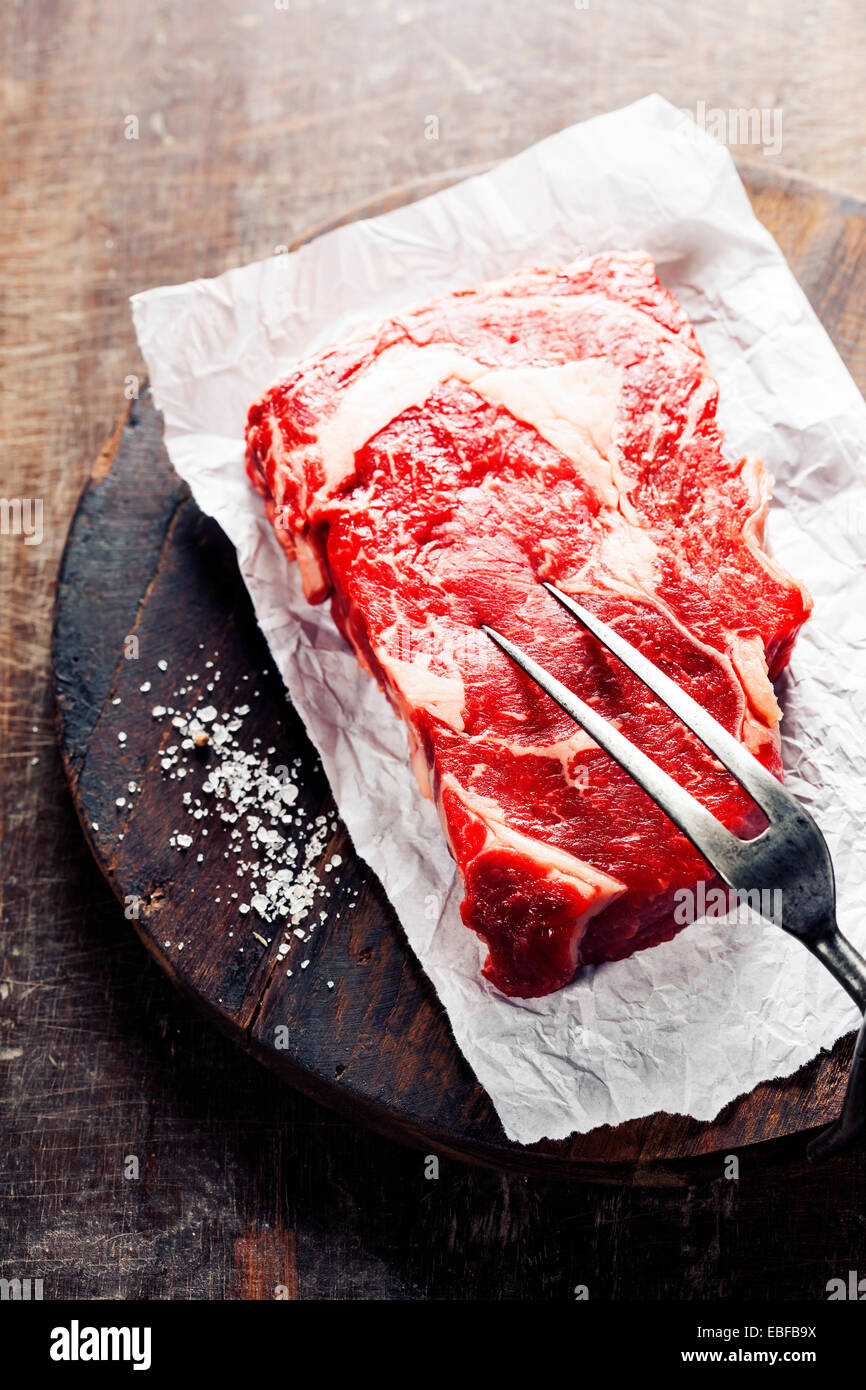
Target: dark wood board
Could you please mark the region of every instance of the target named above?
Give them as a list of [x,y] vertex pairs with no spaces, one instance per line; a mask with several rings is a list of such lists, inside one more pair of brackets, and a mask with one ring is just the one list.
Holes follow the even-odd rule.
[[[178,789],[158,772],[160,749],[171,735],[149,713],[185,672],[197,669],[203,655],[218,653],[222,677],[220,702],[228,707],[249,693],[243,678],[254,670],[261,695],[244,727],[243,740],[259,736],[287,764],[300,757],[303,807],[314,816],[334,805],[321,767],[271,665],[229,545],[217,526],[198,511],[166,459],[157,415],[145,391],[100,455],[73,520],[61,568],[55,624],[54,661],[61,749],[79,814],[95,856],[121,900],[141,904],[134,925],[163,968],[241,1045],[313,1097],[387,1134],[428,1149],[522,1172],[666,1183],[707,1156],[782,1139],[833,1119],[838,1111],[851,1048],[850,1038],[785,1082],[760,1086],[707,1125],[663,1114],[559,1142],[520,1147],[507,1142],[490,1104],[456,1049],[443,1011],[408,947],[377,880],[356,858],[339,826],[323,854],[344,860],[326,921],[315,935],[308,977],[287,979],[276,958],[277,937],[267,949],[246,933],[243,954],[226,934],[224,916],[213,904],[222,872],[223,828],[213,820],[204,862],[171,847],[169,834],[178,827]],[[847,360],[862,366],[866,340],[862,314],[866,210],[835,194],[759,169],[745,172],[758,213],[774,233]],[[114,805],[131,779],[142,787],[132,810]],[[288,1024],[289,1047],[275,1048],[276,1028]],[[124,657],[124,639],[137,637],[139,658]],[[163,946],[181,935],[187,945],[182,955]],[[375,211],[405,199],[406,193],[377,203]],[[145,678],[153,684],[146,699],[137,689]]]

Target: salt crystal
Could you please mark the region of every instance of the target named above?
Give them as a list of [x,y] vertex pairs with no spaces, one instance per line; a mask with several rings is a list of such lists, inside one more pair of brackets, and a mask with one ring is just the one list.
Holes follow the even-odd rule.
[[[253,910],[267,923],[281,922],[301,940],[310,934],[301,927],[316,908],[322,921],[327,915],[320,907],[322,897],[328,897],[318,867],[336,823],[335,818],[321,815],[314,820],[297,805],[302,762],[298,755],[291,760],[291,773],[284,764],[273,770],[261,752],[262,740],[256,736],[251,740],[252,751],[245,751],[235,739],[251,706],[243,703],[234,707],[234,718],[224,713],[220,718],[213,703],[178,711],[171,706],[154,706],[153,717],[161,718],[168,714],[183,739],[165,749],[160,763],[169,780],[178,780],[195,773],[199,760],[190,761],[194,749],[209,740],[211,756],[199,788],[206,802],[186,791],[181,799],[188,816],[200,823],[211,811],[230,829],[230,848],[234,849],[237,866],[234,876],[245,881],[247,902],[240,902],[237,891],[229,896],[243,916]],[[174,833],[170,842],[181,850],[192,843],[192,837]],[[212,691],[221,674],[210,660],[205,666],[214,673],[206,689]],[[343,861],[335,854],[327,866],[328,873]],[[186,686],[174,690],[172,699],[186,694]],[[284,941],[279,954],[287,954],[292,941]],[[268,747],[267,758],[279,756],[275,746]],[[199,680],[197,675],[185,677],[188,683]],[[207,835],[207,826],[200,825],[200,835]],[[289,838],[282,832],[295,827]]]

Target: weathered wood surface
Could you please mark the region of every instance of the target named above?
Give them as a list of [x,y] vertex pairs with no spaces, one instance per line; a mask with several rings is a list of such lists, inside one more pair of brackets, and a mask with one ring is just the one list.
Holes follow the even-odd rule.
[[[420,1157],[322,1109],[267,1073],[189,1008],[143,951],[84,846],[54,743],[49,647],[55,579],[68,523],[93,459],[114,424],[125,377],[141,371],[126,295],[151,284],[214,274],[291,242],[383,192],[487,164],[568,123],[659,89],[680,107],[780,107],[784,137],[780,157],[755,156],[762,167],[786,166],[866,198],[864,15],[859,0],[701,5],[592,0],[585,12],[563,0],[452,3],[448,0],[294,0],[280,12],[268,0],[150,8],[117,0],[101,7],[25,4],[2,10],[8,185],[4,193],[2,495],[44,499],[45,535],[39,547],[0,537],[0,821],[2,962],[0,1055],[2,1240],[0,1274],[44,1275],[47,1296],[267,1297],[278,1280],[302,1297],[570,1297],[575,1282],[588,1282],[593,1297],[821,1296],[827,1278],[863,1263],[864,1164],[853,1155],[820,1172],[800,1166],[800,1139],[774,1147],[773,1167],[745,1162],[738,1185],[700,1174],[686,1186],[640,1191],[512,1178],[445,1162],[439,1183],[424,1182]],[[813,199],[805,228],[772,216],[773,192],[762,209],[823,313],[839,300],[833,337],[862,387],[866,381],[862,327],[851,285],[863,292],[857,219],[836,223],[823,196]],[[141,1181],[122,1179],[122,1156],[140,1155]],[[424,139],[426,115],[439,115],[439,140]],[[127,116],[138,116],[139,140],[123,138]]]
[[[225,860],[232,858],[234,827],[209,814],[205,840],[183,810],[182,793],[196,797],[218,755],[207,749],[188,757],[189,776],[173,782],[161,770],[161,759],[180,737],[170,721],[151,716],[194,671],[199,677],[176,703],[181,711],[212,699],[221,712],[251,701],[250,673],[258,696],[238,738],[244,748],[273,747],[272,765],[287,767],[299,760],[300,805],[310,818],[334,810],[324,773],[273,669],[227,539],[194,505],[164,453],[159,416],[148,395],[132,404],[126,423],[114,436],[115,456],[104,450],[74,518],[59,578],[54,658],[57,679],[60,741],[78,811],[96,857],[151,953],[236,1041],[312,1096],[399,1139],[515,1171],[658,1182],[684,1171],[683,1161],[777,1139],[837,1117],[851,1055],[851,1038],[786,1081],[766,1084],[731,1104],[711,1125],[664,1113],[556,1143],[521,1146],[508,1143],[490,1103],[458,1052],[442,1009],[410,950],[376,877],[358,860],[341,826],[317,859],[319,877],[331,887],[310,942],[280,957],[281,937],[251,911],[242,917],[227,896]],[[809,207],[811,190],[780,186],[776,175],[760,184],[775,191],[791,222],[798,201]],[[170,841],[177,828],[196,834],[194,846],[182,853]],[[204,688],[217,667],[222,675],[212,697]],[[339,854],[339,871],[325,880],[325,866]],[[245,835],[244,860],[261,854]],[[230,878],[245,902],[250,891]]]

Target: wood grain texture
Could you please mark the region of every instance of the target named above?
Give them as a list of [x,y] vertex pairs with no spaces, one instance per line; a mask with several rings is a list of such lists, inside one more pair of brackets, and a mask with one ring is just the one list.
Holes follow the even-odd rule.
[[[252,672],[256,698],[239,740],[249,754],[257,738],[279,767],[298,765],[299,804],[306,819],[335,812],[322,767],[281,688],[226,539],[193,503],[162,448],[160,418],[146,393],[113,436],[114,460],[103,450],[76,512],[60,571],[54,651],[61,746],[77,807],[96,858],[122,902],[140,904],[133,922],[154,957],[238,1043],[313,1097],[394,1137],[436,1151],[520,1172],[663,1183],[688,1173],[687,1160],[762,1143],[833,1121],[840,1111],[852,1046],[851,1037],[786,1081],[767,1083],[731,1104],[709,1125],[676,1115],[658,1114],[563,1141],[521,1146],[507,1141],[494,1110],[454,1044],[445,1014],[408,945],[377,878],[356,855],[341,824],[317,859],[317,876],[332,886],[303,954],[310,969],[303,973],[297,949],[281,958],[281,933],[266,926],[254,912],[241,917],[224,887],[237,829],[213,815],[207,816],[207,836],[182,853],[170,842],[173,830],[198,828],[184,817],[181,794],[196,796],[218,756],[206,750],[191,757],[190,775],[173,782],[160,771],[161,758],[179,736],[170,722],[153,720],[153,705],[208,703],[206,660],[222,674],[213,698],[221,711],[248,704]],[[866,207],[845,208],[808,186],[761,173],[755,189],[785,231],[797,228],[797,257],[805,253],[814,197],[825,197],[822,229],[837,229],[813,293],[836,276],[835,256],[845,222],[856,224],[855,250],[866,250]],[[194,671],[201,674],[177,702],[170,693]],[[832,325],[850,306],[833,291]],[[262,857],[254,839],[244,847],[244,861]],[[325,880],[335,854],[341,870]],[[133,660],[124,649],[130,635],[135,641]]]
[[[294,0],[281,12],[268,0],[213,0],[209,5],[61,4],[41,0],[2,8],[4,188],[0,492],[45,501],[45,538],[39,547],[0,537],[0,1057],[2,1246],[0,1274],[45,1275],[47,1296],[263,1297],[259,1273],[290,1264],[285,1282],[305,1298],[567,1298],[578,1281],[598,1297],[821,1296],[827,1278],[863,1263],[864,1165],[854,1156],[816,1173],[781,1153],[770,1170],[746,1162],[739,1185],[701,1174],[684,1187],[643,1191],[512,1178],[444,1163],[439,1183],[424,1181],[419,1156],[359,1129],[285,1087],[192,1013],[145,954],[85,849],[55,749],[48,652],[55,579],[68,524],[93,459],[112,430],[126,376],[142,373],[126,296],[152,284],[214,274],[291,242],[383,192],[487,164],[570,122],[658,90],[679,106],[782,107],[783,152],[758,163],[787,167],[866,198],[864,12],[860,0],[707,2],[693,12],[672,1],[595,0],[582,12],[567,0],[483,0],[393,0],[389,3]],[[863,285],[855,224],[828,233],[820,198],[813,205],[799,278],[812,293],[838,240],[834,294],[845,304],[849,278]],[[844,311],[833,328],[836,344],[864,386],[864,347],[854,315]],[[140,1156],[142,1180],[123,1180],[122,1156]],[[424,140],[426,115],[439,115],[439,140]],[[123,138],[127,115],[139,116],[139,140]],[[792,226],[781,241],[790,257],[802,235]]]

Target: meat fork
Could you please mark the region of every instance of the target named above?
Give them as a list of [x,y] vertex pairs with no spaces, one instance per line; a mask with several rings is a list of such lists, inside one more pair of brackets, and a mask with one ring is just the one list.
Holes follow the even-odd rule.
[[[482,630],[602,748],[638,783],[684,834],[730,889],[747,893],[756,889],[781,890],[782,928],[813,953],[866,1014],[866,962],[841,933],[836,923],[834,874],[827,845],[815,821],[763,765],[688,694],[615,631],[555,586],[544,584],[549,593],[672,710],[728,770],[764,812],[770,824],[755,839],[743,840],[733,834],[690,794],[605,719],[498,631],[482,624]],[[846,1095],[839,1119],[809,1143],[806,1157],[815,1164],[833,1155],[866,1128],[866,1016],[856,1043]]]

